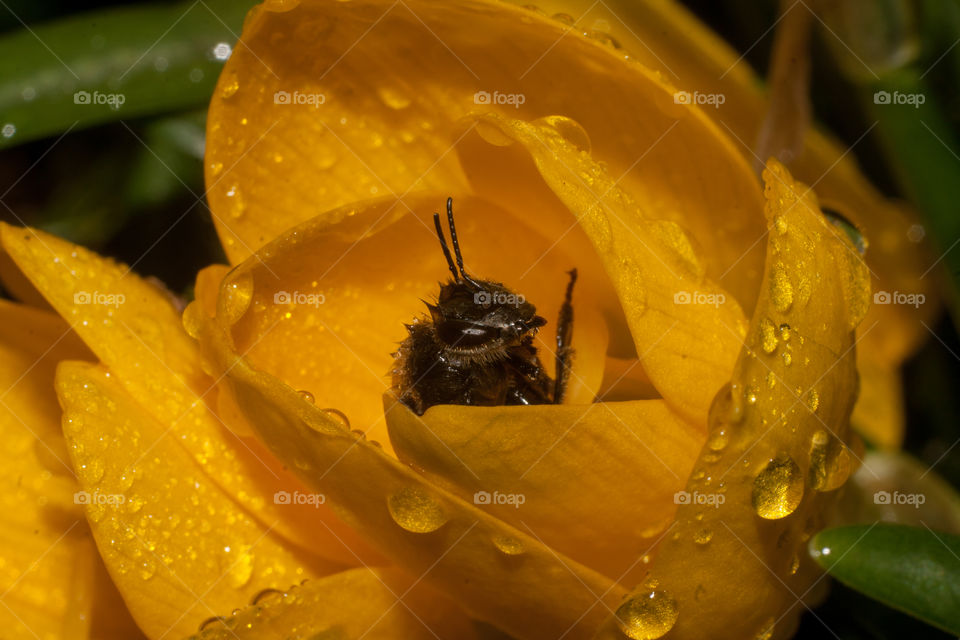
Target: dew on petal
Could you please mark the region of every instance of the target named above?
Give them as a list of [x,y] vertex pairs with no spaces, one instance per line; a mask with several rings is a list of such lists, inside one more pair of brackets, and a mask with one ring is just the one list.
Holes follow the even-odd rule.
[[218,313],[228,325],[234,324],[245,314],[249,307],[252,299],[254,286],[253,277],[249,271],[241,271],[227,275],[226,287],[221,289],[221,293],[218,303]]
[[310,404],[315,404],[315,399],[314,395],[310,392],[305,390],[299,390],[298,393],[302,399]]
[[633,640],[652,640],[662,637],[672,629],[678,617],[678,607],[676,602],[666,591],[658,590],[653,590],[635,595],[625,602],[617,609],[616,616],[619,628],[625,635]]
[[554,129],[559,135],[572,144],[579,150],[583,152],[589,153],[592,147],[589,135],[583,127],[576,121],[570,118],[563,116],[548,116],[538,120]]
[[388,509],[395,522],[405,530],[416,533],[429,533],[438,529],[447,522],[447,517],[441,505],[425,491],[418,487],[406,487],[388,498]]
[[764,318],[760,323],[761,341],[762,350],[766,353],[773,353],[776,349],[778,345],[778,340],[775,325],[768,318]]
[[693,539],[695,543],[700,545],[704,545],[708,543],[712,540],[713,534],[712,530],[705,528],[699,530],[694,533]]
[[843,485],[848,478],[851,471],[851,463],[849,451],[840,440],[820,429],[813,436],[811,440],[809,482],[814,489],[821,492],[832,491]]
[[752,494],[752,504],[756,514],[765,519],[777,519],[785,517],[793,513],[803,499],[804,483],[803,475],[794,460],[785,454],[775,459],[770,460],[768,464],[754,479]]
[[770,283],[770,293],[771,301],[777,310],[783,312],[787,311],[792,306],[794,295],[792,285],[787,274],[786,267],[781,263],[776,263],[773,268]]
[[523,554],[526,550],[526,545],[519,539],[510,535],[499,534],[493,537],[492,542],[497,549],[504,554],[510,556],[515,556]]

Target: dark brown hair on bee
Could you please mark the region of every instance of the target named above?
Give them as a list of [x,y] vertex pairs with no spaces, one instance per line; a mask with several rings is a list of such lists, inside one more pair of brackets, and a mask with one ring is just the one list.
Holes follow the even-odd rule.
[[408,335],[394,355],[393,386],[398,398],[420,416],[430,407],[439,404],[477,405],[484,406],[509,405],[561,404],[567,386],[573,354],[571,343],[573,323],[572,292],[577,276],[576,268],[571,271],[558,322],[555,381],[546,373],[533,343],[534,337],[547,320],[536,314],[536,307],[501,283],[472,278],[465,272],[452,209],[452,198],[447,199],[447,220],[454,252],[452,257],[444,235],[439,214],[434,214],[434,221],[441,248],[453,278],[441,287],[436,304],[425,303],[430,315],[407,325]]

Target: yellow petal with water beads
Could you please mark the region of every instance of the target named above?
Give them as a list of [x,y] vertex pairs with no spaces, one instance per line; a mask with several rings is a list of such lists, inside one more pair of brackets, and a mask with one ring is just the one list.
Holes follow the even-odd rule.
[[[554,200],[559,200],[572,216],[570,221],[557,220],[550,224],[567,223],[555,230],[559,237],[574,226],[588,237],[585,252],[597,252],[603,271],[616,291],[634,347],[650,380],[669,404],[689,421],[702,425],[713,397],[730,375],[746,326],[745,317],[735,297],[710,276],[709,258],[675,217],[654,217],[659,211],[621,185],[606,165],[578,147],[578,141],[565,138],[568,127],[558,130],[552,121],[545,118],[530,122],[488,114],[476,121],[497,129],[520,148],[494,147],[473,154],[495,164],[504,163],[521,169],[534,189],[538,187]],[[755,194],[744,193],[742,206],[749,207]]]
[[[334,551],[336,559],[343,555],[337,536],[347,539],[351,534],[324,508],[275,504],[274,493],[298,484],[291,474],[279,466],[256,441],[245,441],[223,424],[223,419],[210,409],[221,401],[197,349],[183,325],[180,310],[173,305],[167,292],[119,263],[43,231],[13,227],[0,222],[0,239],[3,249],[109,370],[116,380],[148,414],[164,425],[163,438],[175,443],[201,465],[206,476],[231,495],[246,510],[294,544]],[[209,283],[223,268],[214,266],[203,271],[198,295],[209,289]],[[317,524],[325,512],[331,530]],[[318,544],[318,535],[326,539]]]
[[[676,601],[678,616],[667,637],[678,640],[703,638],[705,629],[720,630],[725,638],[751,638],[790,631],[803,607],[797,607],[797,594],[816,597],[816,573],[798,559],[811,535],[823,525],[823,515],[838,498],[837,488],[850,472],[843,458],[850,432],[849,420],[856,393],[854,330],[865,314],[870,299],[867,270],[851,240],[822,216],[812,192],[792,178],[782,166],[772,160],[764,173],[769,226],[765,285],[730,383],[719,393],[710,410],[708,444],[722,431],[727,443],[719,450],[706,445],[685,489],[672,534],[661,544],[649,575]],[[629,615],[611,617],[598,634],[597,639],[630,638]],[[764,348],[771,327],[776,328],[777,343],[773,349]],[[642,585],[631,597],[642,596],[650,591]],[[800,297],[801,280],[811,288]],[[788,285],[793,293],[792,301],[784,292]],[[776,231],[778,219],[784,233]],[[771,631],[770,616],[777,622]]]
[[227,611],[267,587],[275,587],[326,574],[341,568],[318,557],[312,551],[291,546],[269,527],[261,524],[204,474],[201,465],[172,438],[164,438],[165,427],[138,405],[103,366],[67,361],[58,368],[56,388],[64,411],[63,426],[73,464],[79,471],[80,489],[88,494],[86,515],[101,555],[139,626],[154,638],[170,632],[184,637],[201,621],[220,611]]
[[545,640],[563,635],[571,639],[587,638],[602,620],[604,605],[613,608],[625,591],[611,580],[544,545],[526,531],[510,526],[439,485],[433,483],[361,437],[345,429],[319,407],[305,402],[295,389],[264,372],[254,370],[244,358],[233,351],[227,327],[207,318],[199,335],[202,346],[225,377],[247,419],[271,450],[315,490],[323,493],[339,515],[401,567],[438,589],[477,619],[489,622],[517,637]]
[[472,640],[476,637],[471,622],[443,596],[395,569],[358,568],[311,580],[282,589],[270,589],[260,593],[246,607],[234,610],[230,616],[212,616],[202,623],[198,631],[190,640],[289,640],[294,637],[306,640],[342,640],[362,638],[366,640],[434,640],[441,638]]

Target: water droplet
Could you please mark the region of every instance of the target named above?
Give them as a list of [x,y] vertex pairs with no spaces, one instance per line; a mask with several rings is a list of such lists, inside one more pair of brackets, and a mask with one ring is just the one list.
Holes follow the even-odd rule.
[[620,43],[607,32],[600,30],[594,30],[589,33],[590,37],[607,46],[617,49],[621,49],[622,47]]
[[774,352],[778,345],[778,340],[773,322],[767,318],[761,319],[760,328],[761,346],[764,352],[769,354]]
[[14,136],[16,132],[16,126],[11,123],[5,123],[0,130],[0,134],[5,138],[10,138]]
[[295,8],[300,4],[300,0],[265,0],[263,7],[268,11],[279,13],[289,11]]
[[286,596],[286,593],[277,589],[267,588],[255,595],[251,602],[252,605],[258,605],[263,604],[269,601],[280,599]]
[[156,566],[153,562],[149,560],[144,560],[140,566],[139,575],[141,579],[146,581],[153,577],[156,571]]
[[838,212],[827,207],[821,207],[823,214],[834,226],[843,231],[856,248],[860,255],[864,255],[868,247],[868,242],[866,238],[858,228],[848,219]]
[[840,440],[832,436],[823,430],[819,430],[811,438],[809,483],[814,489],[821,492],[832,491],[843,485],[848,478],[852,468],[849,451]]
[[234,184],[225,193],[226,197],[230,198],[228,205],[228,214],[234,219],[239,219],[243,214],[245,212],[246,206],[245,200],[241,193],[238,185]]
[[231,562],[228,572],[229,582],[235,589],[243,586],[248,583],[252,576],[253,570],[254,559],[248,548],[241,549],[236,558],[228,557],[228,562]]
[[782,215],[777,215],[774,220],[774,226],[778,234],[782,235],[786,233],[788,226],[785,217]]
[[729,435],[727,430],[723,428],[716,428],[711,432],[707,442],[709,448],[714,451],[721,451],[727,446],[729,439]]
[[310,392],[305,390],[299,390],[298,393],[302,399],[310,404],[315,404],[315,399],[314,395]]
[[772,303],[777,310],[784,312],[788,310],[793,303],[793,288],[788,276],[786,268],[783,264],[778,262],[773,266],[770,283],[770,295]]
[[231,72],[228,76],[224,77],[222,86],[220,84],[220,98],[232,98],[240,89],[240,80],[237,79],[237,74]]
[[792,356],[790,352],[785,350],[782,354],[782,359],[785,366],[790,366],[792,362]]
[[212,162],[210,165],[210,169],[213,176],[218,176],[222,172],[223,166],[223,162]]
[[670,631],[675,624],[678,617],[678,609],[676,601],[666,592],[654,590],[632,596],[617,609],[616,615],[618,624],[622,632],[633,640],[653,640],[661,637]]
[[406,487],[388,498],[388,509],[395,522],[405,530],[416,533],[427,533],[437,530],[447,522],[447,517],[440,504],[424,490],[418,487]]
[[925,235],[925,229],[922,225],[918,224],[914,224],[909,227],[906,235],[909,241],[915,243],[919,243],[924,239]]
[[325,408],[321,410],[325,413],[345,429],[350,429],[350,422],[347,416],[341,411],[335,408]]
[[790,567],[788,569],[789,575],[794,575],[798,572],[799,568],[800,560],[798,555],[794,555],[791,561]]
[[412,98],[406,93],[394,87],[387,86],[383,86],[377,89],[377,93],[386,106],[392,109],[399,110],[404,109],[412,104]]
[[576,121],[570,118],[563,116],[547,116],[538,120],[554,129],[558,134],[579,150],[583,152],[589,153],[592,146],[589,136],[585,129]]
[[754,479],[752,494],[752,505],[757,514],[764,519],[777,519],[785,517],[793,513],[802,500],[804,488],[804,482],[803,475],[794,460],[786,455],[782,455],[777,458],[769,461],[767,465]]
[[219,616],[214,616],[204,620],[199,626],[197,630],[202,631],[212,628],[216,626],[227,627],[226,618]]
[[492,541],[495,547],[501,552],[509,556],[515,556],[523,554],[526,550],[525,544],[516,537],[508,535],[495,535]]
[[819,406],[820,402],[820,398],[819,394],[816,390],[812,389],[807,393],[807,405],[812,412],[816,412]]
[[788,324],[784,323],[779,326],[779,331],[780,339],[785,342],[789,342],[791,338],[791,328]]
[[226,285],[222,288],[218,302],[218,315],[229,325],[235,324],[245,314],[251,303],[254,288],[253,275],[247,270],[236,269],[226,276]]
[[769,640],[772,638],[776,621],[771,618],[764,622],[764,623],[760,630],[755,636],[755,640]]
[[711,541],[713,536],[713,532],[709,529],[703,528],[694,533],[693,538],[694,542],[700,545],[705,545]]

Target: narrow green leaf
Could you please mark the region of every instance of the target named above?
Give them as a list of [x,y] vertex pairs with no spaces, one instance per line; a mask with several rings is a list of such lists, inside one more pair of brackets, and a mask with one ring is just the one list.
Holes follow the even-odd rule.
[[15,31],[0,38],[0,148],[101,123],[199,106],[207,103],[223,64],[239,35],[246,12],[255,3],[251,0],[196,0],[171,6],[144,5],[91,12]]
[[923,528],[898,525],[875,524],[828,529],[815,536],[811,542],[811,554],[830,575],[855,590],[953,634],[960,634],[960,537]]

